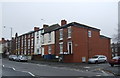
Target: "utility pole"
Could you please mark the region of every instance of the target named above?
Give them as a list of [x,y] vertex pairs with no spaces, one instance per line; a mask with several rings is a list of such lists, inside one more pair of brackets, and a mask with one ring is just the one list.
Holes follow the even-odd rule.
[[10,27],[11,33],[11,41],[10,44],[11,42],[10,46],[10,50],[12,54],[12,27]]
[[12,27],[10,27],[11,31],[11,41],[12,39]]

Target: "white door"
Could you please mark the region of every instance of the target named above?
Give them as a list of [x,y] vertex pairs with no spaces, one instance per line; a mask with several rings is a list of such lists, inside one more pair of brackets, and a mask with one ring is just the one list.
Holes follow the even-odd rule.
[[41,50],[42,54],[41,52],[42,57],[44,54],[44,47],[41,48],[42,52]]

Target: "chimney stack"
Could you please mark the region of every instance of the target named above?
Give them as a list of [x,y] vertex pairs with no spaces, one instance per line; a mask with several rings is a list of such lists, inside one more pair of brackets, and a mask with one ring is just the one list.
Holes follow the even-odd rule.
[[39,27],[34,27],[34,31],[38,31],[39,29]]
[[18,37],[18,33],[17,34],[16,32],[15,37]]
[[6,39],[2,38],[2,42],[3,41]]
[[65,20],[61,20],[61,26],[67,24],[67,21]]
[[44,24],[43,27],[44,29],[49,27],[49,25]]

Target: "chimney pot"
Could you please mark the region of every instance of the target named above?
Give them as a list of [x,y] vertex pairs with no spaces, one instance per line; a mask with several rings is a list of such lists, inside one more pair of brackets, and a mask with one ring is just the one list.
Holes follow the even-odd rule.
[[61,20],[61,26],[67,24],[67,21],[65,20]]
[[50,26],[45,24],[44,23],[43,28],[46,28]]
[[34,27],[34,31],[38,31],[39,29],[39,27]]

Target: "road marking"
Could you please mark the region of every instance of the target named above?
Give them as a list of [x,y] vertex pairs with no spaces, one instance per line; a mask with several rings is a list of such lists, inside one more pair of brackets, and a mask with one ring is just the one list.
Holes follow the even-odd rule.
[[100,75],[95,75],[98,76],[102,76]]
[[34,77],[36,76],[30,72],[26,71],[20,71],[23,72],[27,73]]
[[91,68],[89,67],[83,67],[86,68]]
[[28,72],[30,75],[34,77],[35,75],[30,72]]
[[35,65],[42,66],[46,66],[48,65],[37,64]]
[[4,65],[1,66],[6,67]]
[[16,68],[12,67],[13,70],[16,70],[14,69]]

